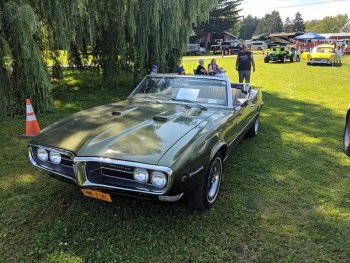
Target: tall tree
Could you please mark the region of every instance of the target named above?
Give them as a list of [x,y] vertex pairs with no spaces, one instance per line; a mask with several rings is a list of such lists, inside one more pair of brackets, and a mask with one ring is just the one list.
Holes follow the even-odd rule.
[[299,13],[301,12],[297,12],[295,15],[295,17],[293,21],[293,31],[296,32],[304,32],[305,30],[305,26],[304,21],[301,14]]
[[348,15],[347,14],[341,15],[343,14],[339,14],[336,16],[327,16],[320,20],[314,20],[308,21],[305,23],[306,27],[306,31],[310,31],[318,33],[336,33],[340,32],[349,19]]
[[258,18],[250,15],[246,16],[248,17],[243,18],[241,23],[240,34],[239,33],[240,38],[246,40],[251,39],[257,27],[258,23]]
[[211,33],[220,33],[231,30],[240,18],[239,13],[242,10],[238,8],[240,4],[241,4],[242,0],[219,0],[219,1],[215,9],[211,11],[209,15],[209,19],[205,22],[204,22],[194,29],[196,35],[200,37],[205,36],[205,46],[207,47],[209,41],[209,37]]
[[255,32],[256,34],[263,33],[272,33],[281,32],[283,29],[283,23],[279,12],[274,10],[274,11],[271,12],[271,14],[267,14],[262,18],[259,20],[257,28]]
[[287,33],[293,32],[294,28],[293,30],[293,24],[290,18],[288,17],[287,17],[283,25],[283,31]]
[[340,32],[346,33],[350,33],[350,19],[348,22],[344,24],[345,25],[341,28]]
[[[47,69],[43,59],[43,51],[65,49],[70,51],[70,62],[81,69],[88,60],[88,55],[93,56],[93,61],[102,68],[104,89],[115,88],[118,72],[130,70],[133,65],[135,71],[145,72],[151,63],[157,63],[163,71],[174,70],[182,55],[183,44],[187,42],[193,26],[207,19],[209,12],[217,5],[218,0],[203,0],[199,1],[187,0],[64,0],[57,1],[49,0],[0,0],[0,97],[0,116],[7,116],[22,113],[24,98],[31,97],[38,112],[43,112],[52,108],[52,97],[49,86],[49,81]],[[229,2],[222,6],[225,16],[233,3]],[[12,59],[12,63],[5,62],[5,50],[9,50],[9,55]],[[59,52],[52,52],[53,59],[58,56]],[[221,19],[223,27],[227,20]],[[219,22],[221,17],[216,17]]]

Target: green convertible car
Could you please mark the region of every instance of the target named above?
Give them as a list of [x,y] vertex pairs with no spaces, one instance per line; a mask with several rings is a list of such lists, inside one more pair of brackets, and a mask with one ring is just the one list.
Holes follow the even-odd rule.
[[32,163],[57,178],[77,185],[85,196],[96,198],[111,202],[115,197],[112,193],[117,193],[161,200],[170,202],[185,197],[192,208],[199,210],[205,210],[211,207],[217,199],[223,175],[223,163],[235,146],[245,135],[256,136],[259,129],[259,114],[263,105],[262,95],[260,91],[250,88],[248,84],[232,84],[226,79],[208,76],[182,76],[170,74],[159,74],[146,77],[131,94],[126,101],[101,106],[79,112],[53,124],[45,129],[29,142],[29,157]]

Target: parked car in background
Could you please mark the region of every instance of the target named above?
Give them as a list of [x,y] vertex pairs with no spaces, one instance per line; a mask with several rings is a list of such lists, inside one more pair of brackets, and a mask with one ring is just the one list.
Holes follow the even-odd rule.
[[211,45],[211,46],[210,50],[212,51],[214,55],[218,55],[221,54],[222,50],[221,52],[221,46],[219,45]]
[[206,49],[202,47],[201,48],[199,44],[187,44],[186,47],[186,52],[185,50],[184,55],[201,55],[206,53]]
[[230,83],[228,79],[208,76],[182,76],[170,74],[159,74],[155,76],[148,76],[139,84],[126,101],[109,104],[78,112],[47,127],[29,142],[29,157],[33,165],[42,169],[58,179],[75,184],[80,188],[84,196],[111,202],[115,197],[111,195],[112,192],[144,198],[155,198],[161,201],[173,202],[185,197],[192,208],[199,210],[209,209],[217,200],[223,176],[223,163],[245,135],[252,137],[257,136],[260,126],[259,117],[263,104],[262,93],[255,89],[250,88],[248,84]]
[[266,42],[262,41],[252,41],[248,44],[250,44],[250,49],[253,50],[262,50],[268,48],[268,46]]
[[242,43],[238,40],[233,40],[231,41],[225,41],[221,43],[221,50],[222,50],[224,55],[234,54],[238,54],[242,47]]
[[334,46],[330,44],[323,44],[313,48],[311,52],[307,54],[307,65],[322,64],[330,65],[334,65],[335,63],[335,55]]
[[270,47],[270,48],[265,50],[265,54],[264,61],[265,63],[269,63],[271,61],[275,61],[275,62],[279,61],[283,63],[286,63],[288,59],[291,62],[300,62],[301,56],[300,51],[298,51],[292,46],[275,46],[274,47]]

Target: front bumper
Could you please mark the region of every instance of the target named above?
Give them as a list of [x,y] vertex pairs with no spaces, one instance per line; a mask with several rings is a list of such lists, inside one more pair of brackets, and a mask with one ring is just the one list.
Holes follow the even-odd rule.
[[308,60],[305,62],[312,64],[332,64],[332,62],[327,59],[323,59],[325,60]]
[[[86,188],[135,196],[138,197],[147,197],[152,199],[155,197],[162,201],[173,202],[179,200],[183,195],[183,193],[172,195],[167,195],[170,191],[173,181],[173,171],[168,167],[123,161],[97,157],[74,157],[72,154],[72,167],[74,172],[69,174],[61,170],[59,171],[48,165],[39,162],[34,156],[34,152],[33,147],[40,147],[36,145],[29,145],[29,159],[33,165],[46,171],[54,177],[60,180],[75,184],[80,188]],[[122,167],[135,167],[151,170],[162,171],[167,175],[168,181],[167,185],[161,189],[155,187],[149,184],[141,184],[135,181],[132,181],[127,179],[104,176],[101,168],[101,175],[98,173],[100,180],[97,182],[88,174],[87,165],[91,163],[97,163],[95,162]],[[44,147],[49,150],[52,148]]]

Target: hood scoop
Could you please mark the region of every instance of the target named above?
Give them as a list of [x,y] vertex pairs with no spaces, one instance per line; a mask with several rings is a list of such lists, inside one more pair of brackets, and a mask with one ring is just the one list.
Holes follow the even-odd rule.
[[168,118],[164,116],[154,116],[152,119],[155,121],[161,122],[165,122],[168,121]]
[[118,116],[122,115],[122,113],[118,111],[113,111],[111,115],[114,116]]
[[130,108],[124,111],[113,111],[111,114],[111,116],[118,116],[125,115],[133,111],[138,109],[138,107],[132,107],[134,108]]
[[167,111],[160,113],[151,118],[156,122],[160,122],[164,123],[169,121],[173,121],[178,118],[183,114],[183,111],[173,112],[175,111]]

